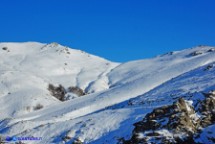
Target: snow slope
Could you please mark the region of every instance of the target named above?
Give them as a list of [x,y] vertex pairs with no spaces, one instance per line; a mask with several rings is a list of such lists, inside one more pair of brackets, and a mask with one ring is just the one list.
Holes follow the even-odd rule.
[[[181,51],[173,52],[150,59],[136,61],[120,64],[114,63],[82,52],[77,50],[69,49],[70,54],[67,54],[66,48],[57,44],[24,43],[20,44],[14,43],[2,43],[0,48],[7,46],[11,52],[0,51],[1,56],[4,58],[1,62],[1,72],[0,79],[2,82],[1,87],[0,103],[4,112],[0,114],[2,120],[0,123],[0,133],[5,136],[7,135],[14,136],[27,136],[31,135],[36,136],[42,136],[43,140],[38,143],[71,143],[77,138],[86,143],[116,143],[123,137],[129,139],[133,128],[132,124],[138,121],[155,107],[170,104],[178,97],[185,96],[195,93],[199,95],[198,91],[205,91],[215,88],[214,83],[214,75],[215,67],[210,70],[204,70],[207,66],[215,61],[215,55],[214,48],[206,46],[202,47],[197,47]],[[76,85],[90,92],[91,94],[64,102],[60,102],[49,94],[47,90],[48,83],[61,84],[67,87],[72,85]],[[46,107],[37,111],[31,111],[23,110],[24,107],[34,105],[39,102]]]
[[[5,112],[0,114],[0,117],[4,117],[20,115],[32,111],[32,107],[40,103],[45,107],[49,105],[59,103],[57,99],[51,97],[49,92],[47,89],[49,83],[52,84],[57,85],[61,84],[65,87],[73,86],[77,86],[85,90],[89,93],[104,90],[109,88],[108,81],[106,74],[118,64],[106,60],[86,53],[82,51],[68,48],[60,45],[56,43],[46,44],[37,43],[33,42],[28,42],[26,43],[0,43],[0,59],[1,57],[0,66],[0,81],[1,79],[0,88],[0,105],[7,103],[9,104],[1,108]],[[7,47],[7,50],[3,50],[4,47]],[[14,105],[16,107],[14,110]]]

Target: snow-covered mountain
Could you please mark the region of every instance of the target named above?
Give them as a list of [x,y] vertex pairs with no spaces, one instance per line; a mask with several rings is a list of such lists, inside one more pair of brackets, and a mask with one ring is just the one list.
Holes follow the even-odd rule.
[[[86,143],[99,144],[103,143],[107,144],[122,143],[159,143],[168,142],[177,143],[186,139],[189,132],[189,140],[193,138],[193,142],[206,143],[213,143],[215,139],[213,133],[215,133],[215,121],[213,115],[215,104],[213,94],[209,92],[215,89],[215,48],[207,46],[200,46],[175,52],[172,52],[149,59],[120,63],[111,62],[102,58],[88,54],[82,51],[62,46],[56,43],[46,44],[31,42],[25,43],[0,43],[0,103],[1,107],[0,120],[0,135],[3,139],[7,136],[14,137],[32,136],[37,137],[42,137],[42,140],[36,141],[22,141],[29,143],[39,143],[43,144],[58,143]],[[168,120],[172,116],[177,114],[169,112],[170,114],[161,118],[156,117],[158,111],[164,111],[163,105],[171,110],[174,105],[182,105],[184,109],[180,107],[176,110],[182,113],[176,115],[185,115],[178,109],[189,112],[192,111],[191,115],[195,118],[189,123],[196,122],[201,126],[195,127],[188,127],[189,131],[175,131],[168,128],[173,121]],[[204,125],[197,121],[211,116]],[[197,109],[205,106],[207,102],[210,103],[210,108]],[[151,127],[145,128],[143,124],[151,124]],[[67,97],[67,99],[59,99],[59,96]],[[155,129],[153,124],[159,125],[163,124]],[[176,129],[184,129],[184,127],[173,127]],[[206,95],[211,95],[208,101]],[[77,91],[83,93],[78,96]],[[156,123],[150,123],[150,121],[156,121]],[[188,114],[183,120],[188,118]]]
[[[88,93],[100,91],[104,90],[109,88],[108,81],[106,74],[112,69],[118,65],[117,63],[113,63],[101,58],[91,55],[79,50],[71,49],[67,47],[62,46],[56,43],[46,44],[27,42],[29,43],[0,43],[0,55],[1,59],[0,64],[0,81],[1,79],[0,88],[0,105],[4,105],[1,109],[5,112],[0,114],[0,117],[4,118],[10,116],[15,116],[20,115],[31,112],[33,107],[39,104],[43,105],[45,107],[49,105],[60,103],[60,102],[52,97],[50,97],[50,93],[47,88],[49,84],[59,85],[60,84],[66,88],[72,86],[77,86],[84,90]],[[3,104],[8,103],[7,106]]]

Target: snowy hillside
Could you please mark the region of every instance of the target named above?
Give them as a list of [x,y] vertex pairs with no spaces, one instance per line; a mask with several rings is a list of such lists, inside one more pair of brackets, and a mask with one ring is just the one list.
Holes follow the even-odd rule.
[[[10,116],[15,116],[32,111],[32,107],[36,106],[37,104],[41,104],[45,107],[49,105],[59,103],[57,100],[50,96],[50,92],[47,90],[48,84],[52,84],[57,85],[61,84],[66,88],[72,86],[77,86],[84,90],[88,93],[104,90],[109,88],[108,81],[106,74],[118,64],[113,63],[101,58],[91,55],[79,50],[70,49],[70,48],[62,46],[56,43],[45,44],[30,42],[27,43],[0,43],[0,55],[1,59],[0,64],[0,81],[1,79],[0,87],[0,105],[4,105],[2,109],[5,112],[0,114],[0,117],[4,118]],[[8,102],[8,106],[3,104]]]
[[[194,109],[193,114],[200,112],[197,108],[196,104],[200,101],[206,101],[203,95],[211,90],[215,90],[215,47],[202,46],[175,52],[172,52],[150,59],[134,61],[121,64],[108,61],[81,51],[68,48],[55,43],[48,44],[34,43],[0,43],[0,55],[1,59],[0,64],[0,103],[1,107],[0,120],[0,134],[3,138],[7,136],[16,137],[27,136],[42,137],[41,141],[27,141],[27,143],[90,143],[94,144],[107,143],[135,143],[140,142],[136,139],[144,140],[148,143],[153,142],[155,136],[148,137],[145,135],[147,131],[154,130],[149,128],[145,132],[141,124],[138,128],[132,124],[142,121],[145,115],[153,115],[153,109],[173,105],[181,98],[184,100],[183,105],[190,104],[190,109]],[[77,87],[84,91],[85,95],[64,101],[61,101],[52,95],[48,87],[49,84],[60,85],[65,88],[65,95],[70,87]],[[213,132],[213,117],[212,120],[202,127],[203,131],[199,133],[201,139],[194,138],[199,142],[211,142],[204,130],[209,130]],[[166,140],[167,135],[172,136],[173,133],[164,127],[159,127],[159,132],[163,134]],[[213,112],[213,105],[212,108],[203,111],[205,112]],[[135,133],[137,129],[141,136],[137,137]],[[172,137],[171,142],[176,142]],[[200,128],[194,128],[196,132]],[[213,98],[208,102],[213,102]],[[198,117],[202,119],[204,115]],[[178,134],[182,134],[180,130]],[[161,141],[154,141],[158,143]]]

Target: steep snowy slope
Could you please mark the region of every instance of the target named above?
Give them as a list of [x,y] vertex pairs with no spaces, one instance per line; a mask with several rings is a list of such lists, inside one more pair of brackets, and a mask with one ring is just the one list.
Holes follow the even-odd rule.
[[[37,111],[33,111],[26,114],[22,113],[18,115],[11,115],[7,114],[7,119],[2,120],[0,124],[0,133],[5,136],[7,135],[14,136],[41,136],[44,138],[38,143],[70,143],[78,139],[84,143],[116,143],[124,139],[121,138],[130,139],[133,128],[133,124],[139,121],[148,113],[152,111],[155,107],[172,104],[177,98],[181,97],[188,98],[187,94],[192,94],[196,92],[196,95],[201,95],[198,91],[207,91],[214,88],[214,74],[215,70],[213,64],[215,61],[215,52],[213,47],[198,47],[171,53],[151,59],[130,62],[119,65],[109,62],[110,67],[101,69],[105,71],[102,75],[95,75],[98,79],[99,85],[95,84],[100,90],[88,95],[64,102],[53,102],[50,104],[50,95],[44,96],[37,103],[42,103],[47,97],[49,105],[42,109]],[[69,87],[68,79],[58,80],[62,77],[57,77],[52,79],[65,85]],[[100,80],[104,78],[106,79],[105,83],[107,87],[100,89]],[[3,103],[12,100],[3,96],[2,106],[5,106],[4,110],[8,113],[7,108]],[[81,79],[83,75],[79,77],[80,83],[80,87],[87,89]],[[50,79],[49,75],[44,70],[44,78],[48,77]],[[94,65],[93,61],[88,66]],[[89,70],[86,75],[91,75]],[[93,82],[88,84],[90,87]],[[18,94],[14,96],[20,97]],[[25,89],[20,94],[24,93]],[[19,86],[19,79],[17,85]]]
[[[39,114],[40,119],[46,119],[46,117],[50,117],[62,114],[66,116],[53,119],[53,121],[61,121],[67,119],[75,118],[97,111],[110,106],[124,101],[142,94],[158,86],[167,81],[184,73],[204,65],[211,62],[215,61],[215,52],[211,51],[212,47],[197,47],[197,48],[185,50],[177,53],[173,56],[174,55],[168,55],[162,56],[152,59],[127,63],[120,65],[114,69],[108,74],[110,82],[111,89],[98,93],[92,94],[86,97],[82,97],[73,101],[69,101],[60,106],[50,106],[49,108],[42,110],[42,116],[40,112],[33,113],[23,117],[29,117],[26,119],[31,119],[31,116],[36,117],[34,116]],[[203,52],[198,55],[192,55],[199,51]],[[124,75],[129,68],[131,72],[128,72],[129,74]],[[120,83],[114,81],[120,79]],[[136,66],[136,71],[134,70]]]
[[[36,105],[40,104],[45,107],[52,104],[59,103],[57,99],[51,96],[49,91],[47,90],[48,84],[52,84],[57,85],[61,84],[66,88],[70,86],[77,86],[84,90],[87,93],[95,92],[107,89],[109,88],[108,83],[108,79],[106,76],[107,73],[118,64],[110,62],[104,59],[91,55],[79,50],[71,49],[67,47],[62,46],[56,43],[46,44],[37,43],[33,42],[29,42],[25,43],[0,43],[0,90],[0,105],[2,105],[1,109],[5,113],[1,113],[0,116],[2,118],[10,116],[20,115],[24,113],[28,113],[32,111]],[[7,103],[7,105],[3,104]]]
[[[149,92],[145,94],[133,99],[129,101],[129,104],[139,107],[152,109],[153,111],[149,114],[140,122],[135,124],[136,128],[133,132],[132,140],[125,144],[134,143],[138,143],[142,141],[158,143],[166,143],[170,142],[175,143],[214,143],[215,135],[211,136],[214,132],[213,128],[215,125],[215,119],[214,115],[215,109],[215,62],[204,66],[179,76],[163,84]],[[125,106],[127,104],[122,104]]]

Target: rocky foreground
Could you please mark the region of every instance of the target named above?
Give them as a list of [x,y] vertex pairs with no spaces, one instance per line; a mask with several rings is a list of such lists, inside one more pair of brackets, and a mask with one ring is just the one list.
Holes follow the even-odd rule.
[[212,91],[208,93],[203,93],[204,97],[205,97],[203,101],[199,101],[193,105],[188,101],[181,98],[171,105],[167,106],[160,107],[155,109],[150,113],[146,115],[144,119],[134,124],[135,128],[134,127],[132,138],[129,140],[124,142],[125,144],[154,143],[161,143],[170,144],[175,143],[179,144],[183,143],[187,144],[198,143],[204,143],[204,139],[206,139],[212,143],[215,143],[215,139],[214,139],[213,135],[209,136],[215,132],[213,131],[207,131],[208,135],[204,136],[203,134],[207,128],[215,124],[215,91]]

